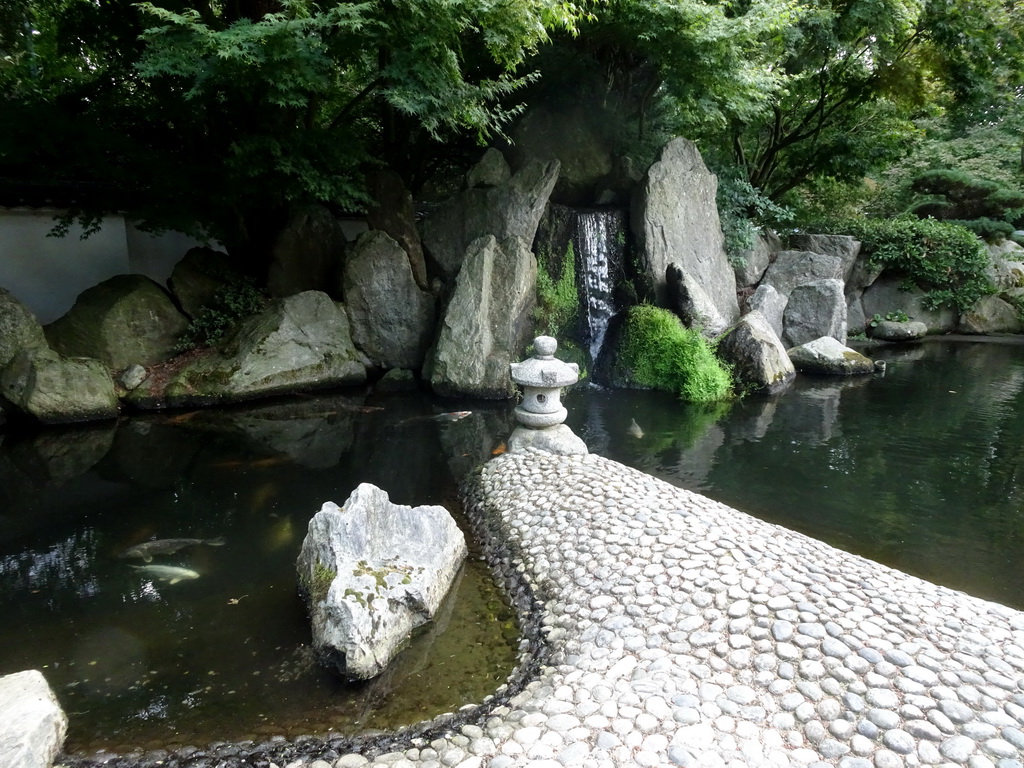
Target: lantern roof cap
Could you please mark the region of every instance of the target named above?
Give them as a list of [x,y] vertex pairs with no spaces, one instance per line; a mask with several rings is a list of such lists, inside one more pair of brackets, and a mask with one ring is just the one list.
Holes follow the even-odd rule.
[[549,336],[539,336],[534,339],[534,356],[522,362],[511,364],[511,377],[515,383],[524,386],[543,388],[559,388],[571,385],[579,380],[579,369],[577,364],[564,362],[554,357],[557,347],[557,340]]

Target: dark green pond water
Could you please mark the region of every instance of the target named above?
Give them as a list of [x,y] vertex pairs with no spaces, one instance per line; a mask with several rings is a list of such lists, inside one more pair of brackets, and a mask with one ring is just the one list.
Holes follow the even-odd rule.
[[[484,698],[512,672],[518,636],[512,616],[480,561],[471,558],[441,619],[412,644],[382,678],[364,686],[344,685],[312,664],[304,607],[296,595],[294,562],[309,519],[326,499],[342,502],[358,482],[373,482],[404,504],[440,503],[457,512],[457,484],[469,469],[491,457],[512,430],[511,405],[441,401],[421,396],[366,397],[350,395],[310,397],[240,409],[136,417],[103,427],[0,435],[0,634],[0,673],[41,668],[70,716],[69,751],[203,744],[213,740],[355,732],[415,722]],[[770,398],[748,398],[713,409],[685,406],[668,394],[580,388],[566,395],[570,424],[592,450],[753,514],[943,584],[1024,609],[1024,386],[1024,345],[933,342],[871,352],[889,363],[886,375],[847,379],[800,379],[784,394]],[[148,538],[224,537],[225,545],[192,547],[159,561],[194,569],[201,577],[173,585],[155,580],[117,555]],[[474,412],[458,422],[435,418],[439,413],[464,409]]]
[[[310,518],[327,499],[342,503],[358,482],[374,482],[401,504],[442,504],[457,512],[457,483],[469,468],[484,461],[509,428],[506,405],[452,422],[434,416],[467,405],[408,396],[378,399],[320,396],[252,408],[131,418],[117,425],[2,437],[0,448],[0,660],[0,674],[31,668],[42,669],[70,718],[68,752],[202,745],[214,740],[356,732],[416,722],[479,701],[504,682],[514,666],[519,637],[512,614],[478,556],[471,556],[439,618],[376,681],[347,686],[313,664],[304,606],[296,593],[295,561]],[[197,546],[155,558],[154,563],[192,568],[200,578],[169,584],[133,567],[144,562],[117,557],[127,548],[151,538],[224,538],[223,546]]]

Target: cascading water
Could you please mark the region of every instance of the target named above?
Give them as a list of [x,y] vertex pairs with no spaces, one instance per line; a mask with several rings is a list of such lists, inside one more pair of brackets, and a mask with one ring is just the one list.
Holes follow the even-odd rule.
[[575,239],[577,244],[582,277],[581,287],[590,359],[595,365],[601,353],[610,321],[616,311],[614,300],[614,276],[621,267],[625,238],[625,212],[620,210],[576,211]]

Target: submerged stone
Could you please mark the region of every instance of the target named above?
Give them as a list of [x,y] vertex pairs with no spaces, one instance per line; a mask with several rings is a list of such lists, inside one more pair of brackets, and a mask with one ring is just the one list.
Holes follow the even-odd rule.
[[876,370],[874,362],[860,353],[847,347],[832,337],[824,336],[808,343],[787,350],[790,359],[797,370],[803,373],[813,373],[831,375],[846,375],[871,373]]

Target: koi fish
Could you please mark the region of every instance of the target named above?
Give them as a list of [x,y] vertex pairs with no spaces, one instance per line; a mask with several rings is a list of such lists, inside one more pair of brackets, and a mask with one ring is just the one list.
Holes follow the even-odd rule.
[[215,546],[222,546],[226,543],[222,537],[211,539],[178,538],[170,539],[161,539],[142,543],[128,548],[120,554],[120,558],[139,558],[148,563],[152,561],[154,555],[171,554],[187,547],[200,545]]

